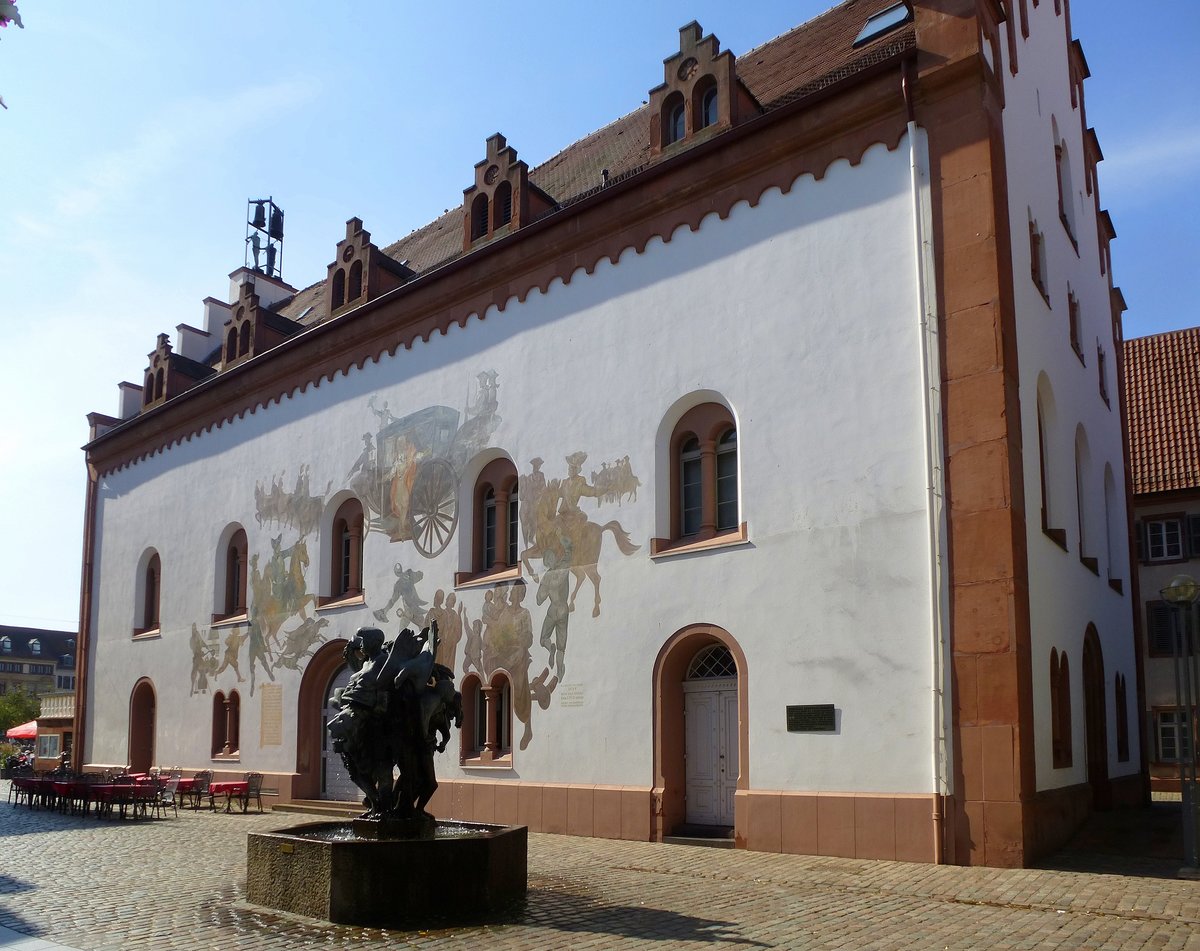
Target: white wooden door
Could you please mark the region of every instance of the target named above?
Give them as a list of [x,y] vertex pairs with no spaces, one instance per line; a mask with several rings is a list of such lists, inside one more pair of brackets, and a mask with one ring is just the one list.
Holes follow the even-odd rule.
[[737,692],[735,680],[720,679],[684,682],[685,712],[685,743],[686,821],[691,824],[724,826],[733,824],[734,804],[738,768],[737,739]]
[[339,753],[332,750],[331,742],[326,728],[328,721],[339,711],[330,704],[335,689],[345,686],[353,672],[345,665],[333,678],[326,693],[322,719],[322,768],[321,799],[345,802],[362,802],[363,792],[350,780]]

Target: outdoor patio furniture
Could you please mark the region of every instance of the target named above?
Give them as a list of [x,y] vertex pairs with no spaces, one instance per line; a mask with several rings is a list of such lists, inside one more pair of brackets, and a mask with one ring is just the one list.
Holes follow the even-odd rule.
[[263,806],[261,796],[261,792],[263,777],[261,773],[255,772],[248,772],[246,775],[247,787],[242,799],[242,810],[244,814],[247,810],[251,799],[257,800],[258,812],[263,813]]
[[203,770],[196,773],[191,781],[190,786],[186,791],[193,809],[198,809],[206,797],[211,803],[210,784],[214,773],[210,770]]

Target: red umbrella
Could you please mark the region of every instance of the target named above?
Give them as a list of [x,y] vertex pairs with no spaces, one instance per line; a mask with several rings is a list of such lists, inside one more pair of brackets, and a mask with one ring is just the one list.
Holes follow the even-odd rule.
[[31,721],[26,723],[12,728],[7,731],[6,737],[10,739],[32,739],[36,738],[37,732],[37,725],[36,721]]

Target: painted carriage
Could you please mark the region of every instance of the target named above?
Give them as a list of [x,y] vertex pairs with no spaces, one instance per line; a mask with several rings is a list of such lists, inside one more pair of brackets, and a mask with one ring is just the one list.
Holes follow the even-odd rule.
[[448,406],[431,406],[385,424],[377,434],[373,491],[363,493],[372,511],[370,528],[386,532],[393,541],[412,541],[420,553],[429,559],[443,552],[453,536],[458,522],[458,476],[471,457],[486,445],[499,421],[494,405],[481,401],[460,425],[461,414]]

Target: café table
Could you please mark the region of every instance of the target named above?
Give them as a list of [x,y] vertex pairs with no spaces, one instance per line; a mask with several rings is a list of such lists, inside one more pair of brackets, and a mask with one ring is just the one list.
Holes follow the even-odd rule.
[[249,784],[247,780],[231,781],[213,782],[209,784],[210,802],[215,812],[215,798],[220,795],[226,795],[225,812],[230,814],[232,802],[237,798],[241,798],[243,805],[242,811],[245,812],[248,804],[247,796]]

